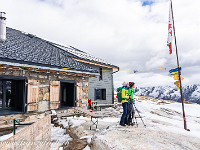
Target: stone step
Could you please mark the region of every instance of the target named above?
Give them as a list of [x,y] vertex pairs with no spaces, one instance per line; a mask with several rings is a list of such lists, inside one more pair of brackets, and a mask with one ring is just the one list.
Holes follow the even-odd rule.
[[1,125],[0,128],[0,132],[6,131],[9,130],[13,130],[13,126],[11,125]]
[[0,120],[1,121],[13,120],[15,118],[13,117],[9,117],[11,116],[7,117],[1,117]]
[[0,122],[0,126],[3,125],[7,124],[5,123],[7,122],[3,120],[1,121]]

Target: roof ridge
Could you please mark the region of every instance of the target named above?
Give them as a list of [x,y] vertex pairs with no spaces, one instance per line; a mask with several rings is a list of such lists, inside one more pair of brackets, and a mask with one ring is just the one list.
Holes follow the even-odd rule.
[[[90,54],[85,52],[73,47],[73,46],[68,45],[68,47],[66,46],[61,45],[56,43],[50,42],[54,45],[57,46],[66,51],[74,54],[75,56],[85,60],[90,60],[90,61],[92,60],[98,63],[110,66],[114,66],[118,68],[118,67],[110,63],[109,63],[106,61],[102,59]],[[86,55],[85,57],[80,55],[82,55],[82,54],[76,54],[78,50],[79,53],[80,53],[80,52]],[[76,51],[76,52],[69,51],[69,49],[72,50]]]

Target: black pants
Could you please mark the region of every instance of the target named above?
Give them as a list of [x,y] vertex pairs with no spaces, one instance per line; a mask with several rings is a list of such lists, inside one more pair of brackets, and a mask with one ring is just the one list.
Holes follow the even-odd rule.
[[133,122],[135,111],[133,105],[133,103],[131,103],[129,104],[129,108],[128,121],[129,125],[133,124]]

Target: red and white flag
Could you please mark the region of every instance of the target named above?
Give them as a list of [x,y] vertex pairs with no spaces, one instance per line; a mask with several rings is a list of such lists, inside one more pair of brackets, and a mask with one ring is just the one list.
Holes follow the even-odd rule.
[[169,48],[169,54],[172,54],[172,38],[173,40],[172,31],[172,23],[173,25],[172,16],[172,10],[171,5],[172,7],[171,2],[170,0],[169,14],[168,30],[168,36],[167,45]]

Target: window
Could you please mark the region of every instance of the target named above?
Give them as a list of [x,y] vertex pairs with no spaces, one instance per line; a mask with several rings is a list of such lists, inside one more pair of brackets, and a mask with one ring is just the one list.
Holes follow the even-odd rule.
[[99,80],[103,80],[102,68],[100,68],[100,73]]
[[16,79],[11,79],[12,77],[9,78],[0,76],[0,114],[6,110],[5,112],[9,113],[12,112],[17,111],[24,112],[25,110],[24,102],[25,100],[25,80]]
[[95,100],[106,100],[106,89],[95,89]]

